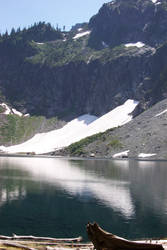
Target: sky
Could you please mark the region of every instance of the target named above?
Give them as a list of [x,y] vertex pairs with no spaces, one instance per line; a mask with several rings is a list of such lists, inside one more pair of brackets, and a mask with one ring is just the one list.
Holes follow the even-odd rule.
[[88,22],[91,17],[98,12],[100,8],[105,2],[109,2],[109,0],[4,0],[6,1],[1,0],[0,13],[0,33],[4,33],[7,29],[9,33],[13,26],[16,30],[18,27],[22,28],[30,26],[36,22],[42,21],[49,22],[55,27],[58,25],[61,29],[65,24],[66,30],[70,30],[71,26],[77,23]]

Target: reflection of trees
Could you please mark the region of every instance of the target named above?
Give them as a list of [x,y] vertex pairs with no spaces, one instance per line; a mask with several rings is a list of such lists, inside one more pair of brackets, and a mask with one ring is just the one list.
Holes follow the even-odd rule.
[[7,202],[10,202],[14,200],[19,200],[24,198],[26,194],[26,193],[25,189],[21,189],[18,185],[18,187],[16,187],[13,189],[9,190],[9,188],[1,188],[0,186],[0,206]]
[[73,165],[74,166],[81,169],[81,170],[86,171],[91,174],[92,173],[96,175],[98,177],[102,177],[106,179],[118,180],[123,181],[129,181],[129,161],[123,160],[105,160],[101,159],[97,160],[90,159],[91,160],[81,160],[75,161],[77,160],[72,160],[70,161]]
[[27,191],[26,190],[30,183],[26,181],[25,180],[25,176],[27,181],[31,176],[29,172],[29,171],[23,169],[19,169],[18,166],[17,162],[16,162],[11,158],[6,158],[1,157],[0,160],[0,206],[1,206],[14,200],[19,200],[23,199],[26,195]]
[[135,201],[140,201],[140,205],[144,210],[144,206],[145,208],[147,203],[152,205],[147,205],[147,207],[151,207],[151,209],[157,211],[158,213],[163,210],[167,211],[167,181],[166,183],[167,177],[167,169],[164,163],[165,162],[144,161],[134,162],[132,161],[130,164],[130,176],[131,188],[131,192],[133,196]]
[[167,213],[167,173],[166,162],[154,161],[130,161],[129,167],[130,189],[131,196],[134,203],[136,216],[135,221],[134,229],[138,235],[143,235],[143,237],[157,237],[160,233],[162,236],[166,236],[167,232],[166,233]]

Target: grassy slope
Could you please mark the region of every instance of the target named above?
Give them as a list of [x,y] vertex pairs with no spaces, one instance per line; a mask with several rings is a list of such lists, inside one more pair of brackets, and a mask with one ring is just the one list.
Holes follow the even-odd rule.
[[20,117],[16,115],[5,115],[1,114],[0,117],[0,140],[1,144],[6,145],[11,145],[20,143],[32,137],[35,133],[45,132],[61,127],[64,123],[56,118],[46,119],[47,118],[41,116],[39,117],[34,117],[36,116],[30,117]]
[[[119,139],[116,135],[114,135],[115,128],[111,128],[113,129],[110,129],[105,132],[96,134],[83,139],[75,143],[71,144],[71,145],[60,152],[56,152],[57,154],[61,153],[62,154],[73,156],[91,156],[91,154],[96,155],[100,152],[101,156],[102,154],[102,147],[106,151],[121,150],[123,146]],[[111,134],[111,136],[108,135]]]

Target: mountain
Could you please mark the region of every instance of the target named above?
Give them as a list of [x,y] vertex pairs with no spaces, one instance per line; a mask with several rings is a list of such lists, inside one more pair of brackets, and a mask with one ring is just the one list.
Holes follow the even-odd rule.
[[[139,103],[132,114],[135,117],[167,97],[167,60],[166,56],[167,50],[167,0],[116,0],[103,5],[97,14],[90,19],[89,23],[77,24],[68,32],[62,31],[57,27],[56,29],[49,24],[42,22],[34,24],[31,28],[16,31],[13,29],[10,35],[6,33],[0,36],[0,103],[4,103],[23,114],[22,120],[25,120],[24,115],[28,113],[32,117],[36,117],[43,116],[49,123],[49,119],[56,118],[55,128],[60,128],[66,123],[77,117],[86,114],[94,115],[99,117],[107,113],[126,102],[128,99],[135,100]],[[20,140],[12,140],[10,135],[6,141],[3,132],[7,123],[6,135],[13,127],[13,120],[5,118],[5,115],[2,109],[1,116],[3,117],[0,127],[0,134],[1,142],[15,144],[29,139],[37,132],[44,132],[40,129],[34,130],[28,137],[23,133]],[[52,126],[47,129],[47,132],[53,128]]]
[[112,47],[127,43],[134,43],[138,41],[141,41],[152,47],[156,47],[166,42],[167,38],[167,32],[166,28],[167,22],[167,4],[166,0],[115,0],[112,1],[103,5],[98,14],[92,17],[89,23],[89,27],[93,30],[92,31],[89,41],[89,44],[94,47],[102,48],[102,40],[106,44]]

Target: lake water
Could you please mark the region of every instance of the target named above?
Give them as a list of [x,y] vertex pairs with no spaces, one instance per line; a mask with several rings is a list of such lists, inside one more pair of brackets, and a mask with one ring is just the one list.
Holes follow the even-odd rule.
[[167,236],[167,162],[163,161],[156,161],[114,160],[99,160],[89,159],[85,160],[53,158],[35,158],[13,157],[0,157],[0,234],[10,235],[13,233],[25,235],[31,234],[41,236],[66,237],[72,237],[83,236],[87,241],[86,228],[87,221],[91,222],[95,221],[101,225],[106,230],[118,235],[129,239],[157,237],[163,237]]

